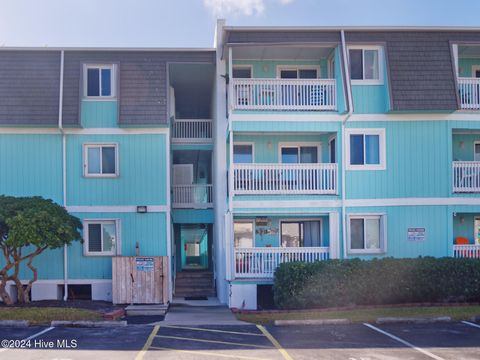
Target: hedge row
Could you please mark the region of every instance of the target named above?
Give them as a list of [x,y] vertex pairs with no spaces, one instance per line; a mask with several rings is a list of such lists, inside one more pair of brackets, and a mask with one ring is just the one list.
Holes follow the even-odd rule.
[[284,263],[276,270],[273,287],[275,303],[277,307],[285,309],[295,309],[365,305],[392,304],[427,302],[461,301],[480,302],[480,259],[465,259],[424,257],[413,259],[396,259],[390,258],[367,260],[354,259],[344,260],[331,260],[312,263]]

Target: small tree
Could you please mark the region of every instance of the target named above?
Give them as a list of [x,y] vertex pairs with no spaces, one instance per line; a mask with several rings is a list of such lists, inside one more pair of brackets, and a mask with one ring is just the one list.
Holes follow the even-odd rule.
[[[29,293],[33,284],[38,278],[38,270],[33,264],[33,259],[47,249],[57,249],[81,238],[79,231],[82,227],[81,221],[67,212],[64,208],[50,200],[39,197],[20,197],[0,196],[0,248],[5,261],[0,271],[0,295],[5,304],[13,304],[12,300],[6,290],[7,281],[12,280],[17,287],[18,301],[22,303],[29,302]],[[33,273],[32,279],[28,283],[25,288],[18,277],[21,263],[26,261],[27,266]]]

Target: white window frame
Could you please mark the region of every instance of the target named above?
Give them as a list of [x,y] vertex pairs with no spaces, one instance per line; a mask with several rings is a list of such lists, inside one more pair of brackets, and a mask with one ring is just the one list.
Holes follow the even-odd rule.
[[[251,146],[252,150],[252,164],[255,163],[255,144],[252,142],[234,142],[233,145],[233,147],[237,145],[244,146]],[[234,152],[234,147],[232,150],[232,154],[233,158],[231,160],[232,163],[235,164],[250,164],[248,163],[235,163],[234,161],[234,157],[235,153]]]
[[[114,256],[121,255],[121,232],[120,219],[84,219],[83,222],[83,238],[84,256]],[[107,224],[112,224],[113,222],[115,226],[116,238],[115,247],[114,251],[107,251],[93,252],[89,251],[89,239],[88,224],[101,224],[99,225]],[[101,234],[101,245],[103,248],[103,228]]]
[[282,148],[297,148],[298,150],[299,158],[300,160],[300,147],[317,147],[317,164],[322,163],[322,143],[320,142],[280,142],[282,143],[278,143],[278,163],[282,164]]
[[[281,71],[284,70],[296,70],[297,72],[297,77],[298,75],[298,71],[301,70],[316,70],[317,72],[317,77],[315,78],[320,79],[321,77],[321,69],[320,65],[277,65],[276,70],[276,77],[281,80]],[[305,80],[307,79],[303,79],[297,78],[297,80]],[[285,80],[290,80],[288,79],[282,79]]]
[[[278,247],[283,249],[282,244],[282,223],[307,222],[310,221],[318,221],[320,224],[320,244],[323,244],[324,241],[323,236],[323,219],[321,218],[285,218],[279,220],[278,243]],[[301,246],[303,247],[298,247],[301,248],[308,248],[310,247]],[[291,247],[284,247],[287,248],[293,248]],[[322,247],[324,246],[319,246]]]
[[334,53],[327,59],[328,77],[329,79],[333,79],[334,78],[335,68],[335,55]]
[[[83,173],[84,177],[89,178],[115,178],[119,176],[119,147],[118,143],[83,143],[83,168],[84,166]],[[97,174],[90,174],[88,171],[88,148],[97,148],[100,147],[115,147],[115,174],[105,174],[101,173]],[[100,155],[100,169],[102,172],[102,158]]]
[[[87,63],[89,64],[83,64],[83,100],[104,101],[112,100],[116,99],[116,85],[117,81],[116,66],[115,64],[93,64]],[[88,69],[99,69],[99,96],[88,96]],[[103,69],[111,69],[111,95],[107,96],[101,95],[102,91],[101,71]]]
[[[377,45],[349,45],[347,48],[348,59],[349,57],[349,50],[362,50],[362,76],[365,77],[365,69],[364,50],[378,50],[378,55],[379,79],[350,79],[352,85],[384,85],[384,57],[383,46]],[[350,58],[348,62],[349,62],[348,66],[350,67]]]
[[233,64],[232,67],[232,74],[231,78],[233,79],[233,70],[236,69],[249,69],[250,71],[250,79],[254,78],[253,77],[253,65],[247,64]]
[[[345,129],[346,137],[346,170],[386,170],[386,151],[385,128],[360,128],[356,129]],[[360,165],[351,164],[350,153],[350,135],[379,135],[379,164],[358,164]],[[364,159],[366,158],[365,149],[365,142],[364,145]]]
[[476,78],[475,76],[475,72],[478,71],[480,71],[480,65],[472,65],[471,72],[471,76],[472,78]]
[[[331,163],[332,147],[331,143],[333,142],[331,141],[335,141],[335,145],[336,145],[337,145],[337,140],[335,135],[333,135],[329,137],[328,142],[328,152],[329,150],[328,157],[328,163]],[[336,146],[335,147],[334,150],[333,148],[335,155],[335,163],[339,162],[338,161],[338,155],[336,150]]]
[[251,218],[245,219],[241,218],[243,219],[233,219],[233,227],[232,231],[233,235],[233,239],[232,247],[235,249],[243,249],[241,248],[236,248],[235,245],[235,228],[234,230],[235,223],[251,223],[252,225],[252,248],[255,248],[256,246],[256,230],[255,219],[249,219]]
[[[369,214],[347,214],[347,242],[346,247],[348,255],[362,255],[381,254],[385,254],[387,251],[387,218],[386,214],[382,213],[373,213]],[[373,219],[379,219],[380,229],[380,249],[351,249],[351,219],[360,219],[364,220]],[[364,233],[366,230],[366,228],[364,224]],[[366,239],[366,234],[364,234],[364,239]]]
[[[478,160],[475,159],[475,155],[477,154],[475,150],[476,150],[476,146],[479,145],[480,145],[480,141],[474,141],[473,150],[473,160],[476,161],[480,161],[480,159]],[[480,152],[479,155],[480,157]]]

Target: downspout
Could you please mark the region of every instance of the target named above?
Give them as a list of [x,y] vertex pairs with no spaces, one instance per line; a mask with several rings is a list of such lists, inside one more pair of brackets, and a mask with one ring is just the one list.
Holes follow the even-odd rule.
[[[66,165],[66,136],[63,127],[63,89],[64,67],[64,50],[61,50],[60,57],[60,74],[59,97],[58,124],[59,130],[62,136],[62,177],[63,205],[65,209],[67,205],[67,188]],[[66,243],[63,250],[64,264],[64,295],[63,300],[66,301],[68,297],[68,251]]]
[[226,247],[228,260],[228,267],[226,270],[227,280],[232,280],[232,271],[234,258],[233,239],[233,187],[234,183],[233,179],[234,177],[233,170],[233,131],[231,115],[232,108],[233,88],[232,80],[233,80],[232,70],[233,56],[232,48],[229,46],[228,57],[228,99],[228,131],[229,145],[228,190],[228,215],[227,220],[229,225],[226,230],[228,229],[228,234],[226,234]]
[[348,111],[342,122],[341,126],[342,148],[342,166],[341,170],[342,176],[341,202],[342,212],[342,233],[343,253],[343,257],[346,258],[347,254],[347,243],[346,224],[347,218],[345,201],[346,203],[346,143],[345,126],[348,120],[351,116],[353,112],[353,102],[351,86],[350,75],[345,37],[343,28],[341,31],[341,42],[343,59],[344,73],[347,91]]

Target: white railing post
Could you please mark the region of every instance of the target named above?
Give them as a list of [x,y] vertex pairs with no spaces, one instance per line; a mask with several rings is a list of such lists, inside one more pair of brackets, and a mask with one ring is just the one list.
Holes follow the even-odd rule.
[[454,161],[452,164],[453,190],[454,193],[473,193],[480,192],[480,161]]
[[337,194],[337,164],[325,163],[317,163],[313,164],[233,164],[233,190],[235,195],[254,194]]
[[190,185],[172,185],[173,196],[172,201],[172,206],[176,208],[206,208],[213,207],[213,200],[212,198],[213,188],[212,184],[194,184]]
[[480,258],[480,244],[468,244],[466,245],[454,245],[453,248],[453,256],[456,258]]
[[458,77],[458,87],[461,106],[462,109],[469,109],[471,110],[480,109],[480,78],[472,78]]
[[212,119],[175,119],[173,123],[173,129],[172,142],[181,143],[207,143],[212,141]]
[[231,79],[232,105],[234,110],[290,110],[294,111],[303,110],[332,111],[336,111],[337,106],[336,101],[336,79]]

